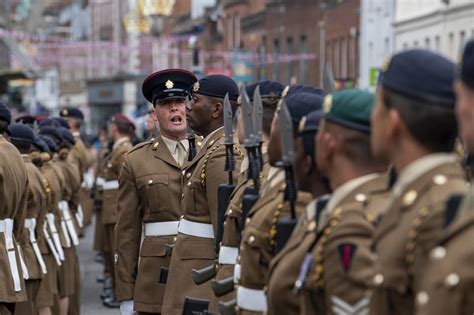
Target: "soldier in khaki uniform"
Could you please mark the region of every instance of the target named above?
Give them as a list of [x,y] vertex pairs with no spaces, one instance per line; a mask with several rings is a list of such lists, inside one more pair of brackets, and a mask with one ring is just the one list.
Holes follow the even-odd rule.
[[[238,254],[238,249],[240,242],[241,232],[242,199],[244,191],[248,187],[253,187],[253,183],[249,176],[248,165],[249,163],[247,155],[242,162],[238,182],[232,195],[225,216],[222,244],[220,247],[219,260],[219,266],[217,271],[216,280],[222,280],[233,276],[234,272],[234,267]],[[264,165],[260,178],[265,177],[268,172],[269,167],[267,153],[267,145],[274,113],[279,99],[284,88],[280,83],[273,81],[262,81],[249,85],[246,89],[251,101],[257,86],[259,87],[263,107],[262,118],[262,149]],[[237,123],[237,128],[236,130],[239,142],[242,145],[244,141],[242,110],[238,110]],[[220,297],[212,296],[210,304],[212,308],[217,308],[219,301],[228,301],[235,297],[235,291]]]
[[[418,292],[416,292],[416,314],[474,314],[474,247],[472,243],[474,236],[474,181],[470,183],[470,191],[463,199],[461,195],[452,195],[445,209],[444,219],[445,217],[443,236],[435,242],[435,246],[431,251]],[[458,79],[455,84],[456,97],[456,111],[458,122],[460,126],[460,134],[469,154],[474,154],[474,40],[470,40],[466,46],[464,51]]]
[[35,137],[32,129],[26,125],[20,124],[13,124],[9,126],[10,140],[21,153],[27,171],[29,184],[28,187],[28,194],[27,209],[25,223],[25,228],[18,241],[18,246],[21,246],[21,250],[24,260],[24,266],[27,268],[23,272],[26,284],[26,289],[28,301],[16,304],[15,314],[36,314],[37,310],[35,302],[41,280],[47,274],[47,269],[36,240],[36,224],[37,220],[43,221],[47,211],[46,204],[46,196],[44,179],[37,168],[31,161],[29,154]]
[[[199,286],[195,284],[192,278],[192,269],[200,269],[211,265],[215,258],[215,249],[214,238],[217,228],[217,191],[220,184],[227,183],[229,174],[224,170],[226,155],[225,147],[223,143],[224,132],[223,127],[223,100],[227,92],[233,106],[238,96],[238,88],[236,84],[231,78],[221,75],[210,75],[194,83],[192,101],[187,104],[187,118],[189,126],[199,135],[204,137],[201,149],[190,163],[186,165],[184,172],[186,179],[186,186],[183,193],[181,207],[184,216],[180,221],[177,239],[172,255],[169,274],[162,312],[166,314],[181,314],[185,297],[209,300],[213,294],[209,282]],[[234,146],[235,166],[236,171],[240,169],[241,156]],[[161,133],[164,128],[160,122]],[[236,177],[237,172],[233,172],[233,177]]]
[[419,291],[430,252],[435,247],[437,239],[443,235],[444,209],[449,198],[453,194],[466,192],[466,185],[463,170],[453,152],[457,133],[457,127],[454,110],[455,97],[453,89],[455,65],[443,57],[427,50],[415,49],[395,54],[382,73],[377,92],[376,103],[372,118],[372,149],[377,157],[391,161],[398,176],[390,195],[387,209],[377,228],[374,238],[374,248],[377,258],[373,280],[374,289],[371,300],[370,309],[371,314],[413,314],[415,310],[415,293]]
[[116,295],[121,304],[121,314],[133,314],[134,310],[141,313],[167,313],[162,310],[163,297],[167,281],[167,274],[170,261],[171,247],[176,237],[180,215],[180,206],[182,198],[183,170],[188,150],[187,129],[185,118],[185,103],[190,94],[191,85],[197,80],[192,73],[182,70],[165,70],[150,75],[142,84],[142,91],[146,99],[154,104],[156,114],[161,130],[161,136],[136,146],[126,154],[119,178],[117,221],[115,229],[115,245]]
[[384,173],[386,165],[375,160],[370,151],[370,116],[374,101],[374,97],[371,93],[356,89],[338,91],[325,97],[324,114],[316,140],[316,160],[319,170],[326,177],[333,192],[329,200],[320,213],[318,208],[314,217],[306,226],[307,232],[300,245],[306,247],[306,254],[303,259],[298,276],[294,280],[294,294],[299,294],[300,302],[300,314],[365,314],[368,310],[368,288],[372,277],[374,257],[370,249],[371,239],[375,230],[374,221],[381,214],[388,189],[388,181]]
[[[71,145],[63,137],[58,128],[50,126],[43,126],[39,132],[45,141],[52,142],[58,151],[50,162],[45,163],[43,166],[45,176],[51,185],[52,191],[52,206],[51,213],[47,215],[48,227],[48,232],[53,242],[61,261],[58,271],[58,295],[56,295],[53,307],[53,313],[59,312],[62,315],[68,314],[70,302],[75,293],[75,284],[77,271],[76,267],[77,257],[74,244],[78,241],[71,226],[71,220],[68,220],[69,204],[80,185],[79,175],[76,166],[66,161],[68,152]],[[72,142],[73,138],[71,134]]]
[[69,107],[71,108],[65,108],[60,111],[60,116],[67,120],[70,131],[74,137],[75,143],[68,156],[69,160],[78,166],[82,185],[79,194],[79,199],[80,207],[78,211],[77,221],[81,229],[80,234],[83,235],[82,224],[90,224],[91,212],[92,208],[90,194],[91,174],[86,175],[91,165],[91,157],[81,137],[80,130],[84,117],[84,116],[81,110],[77,108]]
[[[260,193],[260,198],[251,209],[247,217],[240,247],[239,263],[241,272],[236,274],[235,280],[239,280],[236,294],[238,307],[242,314],[262,314],[267,311],[265,287],[267,283],[270,262],[276,256],[276,223],[281,219],[290,217],[290,205],[284,201],[284,195],[286,184],[284,170],[273,166],[269,171],[268,177]],[[296,92],[285,97],[286,102],[294,125],[293,136],[296,136],[296,131],[300,118],[312,111],[322,107],[322,97],[316,93]],[[282,152],[280,141],[278,116],[275,112],[272,124],[271,133],[268,146],[268,156],[270,165],[275,166],[281,160]],[[300,214],[313,197],[310,193],[299,192],[296,205],[296,213]]]
[[13,314],[16,302],[26,301],[27,296],[16,241],[20,235],[26,213],[28,182],[27,172],[19,152],[15,147],[4,138],[7,128],[11,121],[11,115],[7,106],[0,102],[0,203],[0,293],[0,314]]
[[294,168],[299,190],[309,192],[317,198],[308,204],[306,211],[302,212],[295,230],[285,246],[272,260],[270,265],[267,288],[268,314],[300,314],[299,300],[298,296],[294,291],[295,282],[299,274],[301,264],[305,255],[309,250],[310,245],[314,239],[306,234],[315,234],[308,227],[308,223],[315,217],[316,206],[320,212],[328,200],[328,187],[321,174],[317,168],[315,162],[315,135],[319,127],[319,122],[323,114],[322,110],[317,110],[312,112],[302,118],[299,125],[298,134],[295,144],[295,157]]
[[110,271],[111,283],[111,287],[103,301],[106,306],[113,307],[118,307],[121,305],[116,301],[115,294],[115,270],[113,257],[115,253],[114,246],[115,246],[114,231],[117,215],[117,207],[118,179],[125,155],[133,146],[130,140],[129,135],[134,131],[134,124],[124,114],[116,114],[111,118],[110,132],[114,143],[111,154],[107,155],[103,163],[103,168],[99,169],[97,185],[101,186],[102,196],[99,198],[102,200],[101,221],[104,231],[103,235],[105,239],[104,258],[104,263],[108,265],[106,269]]

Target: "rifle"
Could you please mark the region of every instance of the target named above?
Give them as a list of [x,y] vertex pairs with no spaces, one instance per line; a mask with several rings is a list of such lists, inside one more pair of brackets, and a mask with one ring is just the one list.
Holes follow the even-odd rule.
[[262,138],[263,118],[263,106],[261,98],[259,86],[258,85],[254,91],[253,100],[252,116],[253,120],[253,124],[255,135],[256,153],[258,164],[259,172],[263,171],[263,163],[264,165],[262,150],[262,146],[263,142]]
[[280,219],[277,224],[276,242],[275,251],[278,252],[283,248],[290,236],[297,222],[295,207],[295,203],[297,195],[297,190],[293,172],[294,150],[293,127],[291,117],[284,99],[282,99],[278,113],[280,132],[282,150],[282,159],[279,163],[279,166],[283,167],[285,171],[286,186],[284,196],[284,202],[289,202],[291,213],[291,217],[289,218]]
[[[232,174],[235,168],[235,161],[233,151],[234,142],[233,141],[233,121],[231,105],[227,93],[224,99],[224,142],[226,149],[226,157],[225,170],[229,175],[227,184],[221,184],[218,189],[218,206],[217,231],[215,241],[215,247],[216,255],[218,255],[223,235],[225,213],[228,207],[231,195],[235,187]],[[217,274],[216,265],[212,263],[212,265],[199,270],[193,269],[192,272],[193,279],[196,284],[201,284],[213,278]]]
[[[252,119],[252,111],[248,94],[243,87],[241,91],[243,121],[244,129],[244,147],[246,148],[249,161],[248,177],[254,182],[254,188],[247,187],[244,191],[242,201],[242,211],[241,230],[243,230],[248,213],[257,200],[260,186],[259,179],[260,172],[257,149],[258,146],[257,139],[254,127],[255,127],[254,120],[258,118]],[[261,98],[260,103],[261,105]]]

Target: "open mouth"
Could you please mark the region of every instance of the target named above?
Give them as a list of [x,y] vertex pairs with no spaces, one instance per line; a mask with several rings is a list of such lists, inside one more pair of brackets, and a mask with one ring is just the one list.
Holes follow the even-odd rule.
[[171,119],[172,124],[177,125],[181,125],[183,121],[183,119],[179,116],[173,116]]

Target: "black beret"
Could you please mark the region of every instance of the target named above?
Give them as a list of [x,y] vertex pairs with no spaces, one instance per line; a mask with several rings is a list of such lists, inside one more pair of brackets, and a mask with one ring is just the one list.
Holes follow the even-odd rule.
[[471,39],[466,45],[463,54],[462,61],[460,69],[460,77],[462,81],[472,89],[474,89],[474,39]]
[[251,84],[246,87],[246,91],[251,101],[253,101],[253,98],[254,92],[257,86],[259,86],[260,92],[260,94],[262,98],[269,97],[280,97],[284,87],[281,83],[274,81],[269,80],[265,80],[263,81],[256,82],[252,84]]
[[289,89],[286,95],[290,95],[296,93],[304,92],[306,93],[310,93],[322,96],[324,96],[324,92],[323,89],[314,86],[308,85],[293,85],[289,87]]
[[37,150],[38,150],[42,152],[46,152],[51,153],[51,152],[48,146],[45,141],[44,141],[39,137],[41,136],[35,136],[33,143],[33,146],[37,148]]
[[33,143],[35,136],[33,130],[27,125],[19,123],[15,123],[13,124],[12,124],[8,127],[10,135],[10,139],[14,141],[18,141],[30,143]]
[[296,127],[300,121],[302,117],[308,114],[313,111],[317,110],[322,109],[324,98],[321,96],[313,93],[303,92],[300,92],[288,95],[285,99],[287,106],[293,122]]
[[39,133],[40,135],[44,135],[49,137],[58,145],[62,142],[63,138],[61,134],[57,129],[57,128],[50,126],[43,126],[42,128],[41,126]]
[[38,137],[48,146],[50,152],[54,152],[53,153],[58,151],[58,146],[54,140],[53,140],[51,136],[45,135],[41,135],[41,133]]
[[144,81],[142,85],[142,93],[147,100],[154,105],[157,100],[164,100],[174,98],[178,98],[185,99],[190,95],[191,87],[197,80],[196,76],[192,73],[188,71],[180,69],[169,69],[165,70],[159,71],[148,76]]
[[33,125],[37,120],[36,121],[36,117],[29,114],[23,114],[16,117],[14,118],[15,122],[20,123]]
[[73,107],[65,107],[67,108],[63,108],[60,112],[60,116],[62,117],[66,117],[77,118],[83,120],[84,118],[84,116],[81,110],[77,108]]
[[60,126],[58,122],[50,118],[46,118],[39,123],[39,127],[41,128],[47,126],[54,127],[58,127]]
[[236,101],[239,95],[239,90],[237,85],[235,81],[231,78],[227,76],[223,75],[209,75],[194,83],[193,88],[193,93],[223,99],[228,92],[230,98],[228,99]]
[[71,145],[75,145],[75,139],[71,132],[67,129],[63,127],[58,127],[57,129],[61,135],[63,139],[70,143]]
[[419,49],[413,49],[404,51],[394,55],[389,62],[385,70],[381,71],[380,80],[382,86],[407,97],[443,106],[453,107],[455,102],[455,95],[453,87],[455,76],[455,64],[442,56],[429,50]]
[[324,116],[324,111],[320,109],[311,112],[305,116],[300,120],[298,131],[299,134],[312,133],[316,133],[319,129],[320,122],[321,120]]
[[9,125],[11,122],[11,113],[7,105],[0,101],[0,120],[7,122]]
[[56,122],[58,127],[60,126],[67,129],[70,129],[68,122],[64,119],[60,117],[53,117],[52,120]]

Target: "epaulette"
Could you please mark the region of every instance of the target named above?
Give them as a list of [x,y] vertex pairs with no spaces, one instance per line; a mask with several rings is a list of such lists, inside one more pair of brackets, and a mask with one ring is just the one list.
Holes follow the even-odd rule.
[[136,145],[126,153],[127,155],[139,149],[148,145],[151,145],[155,140],[153,137],[152,139],[145,141]]

